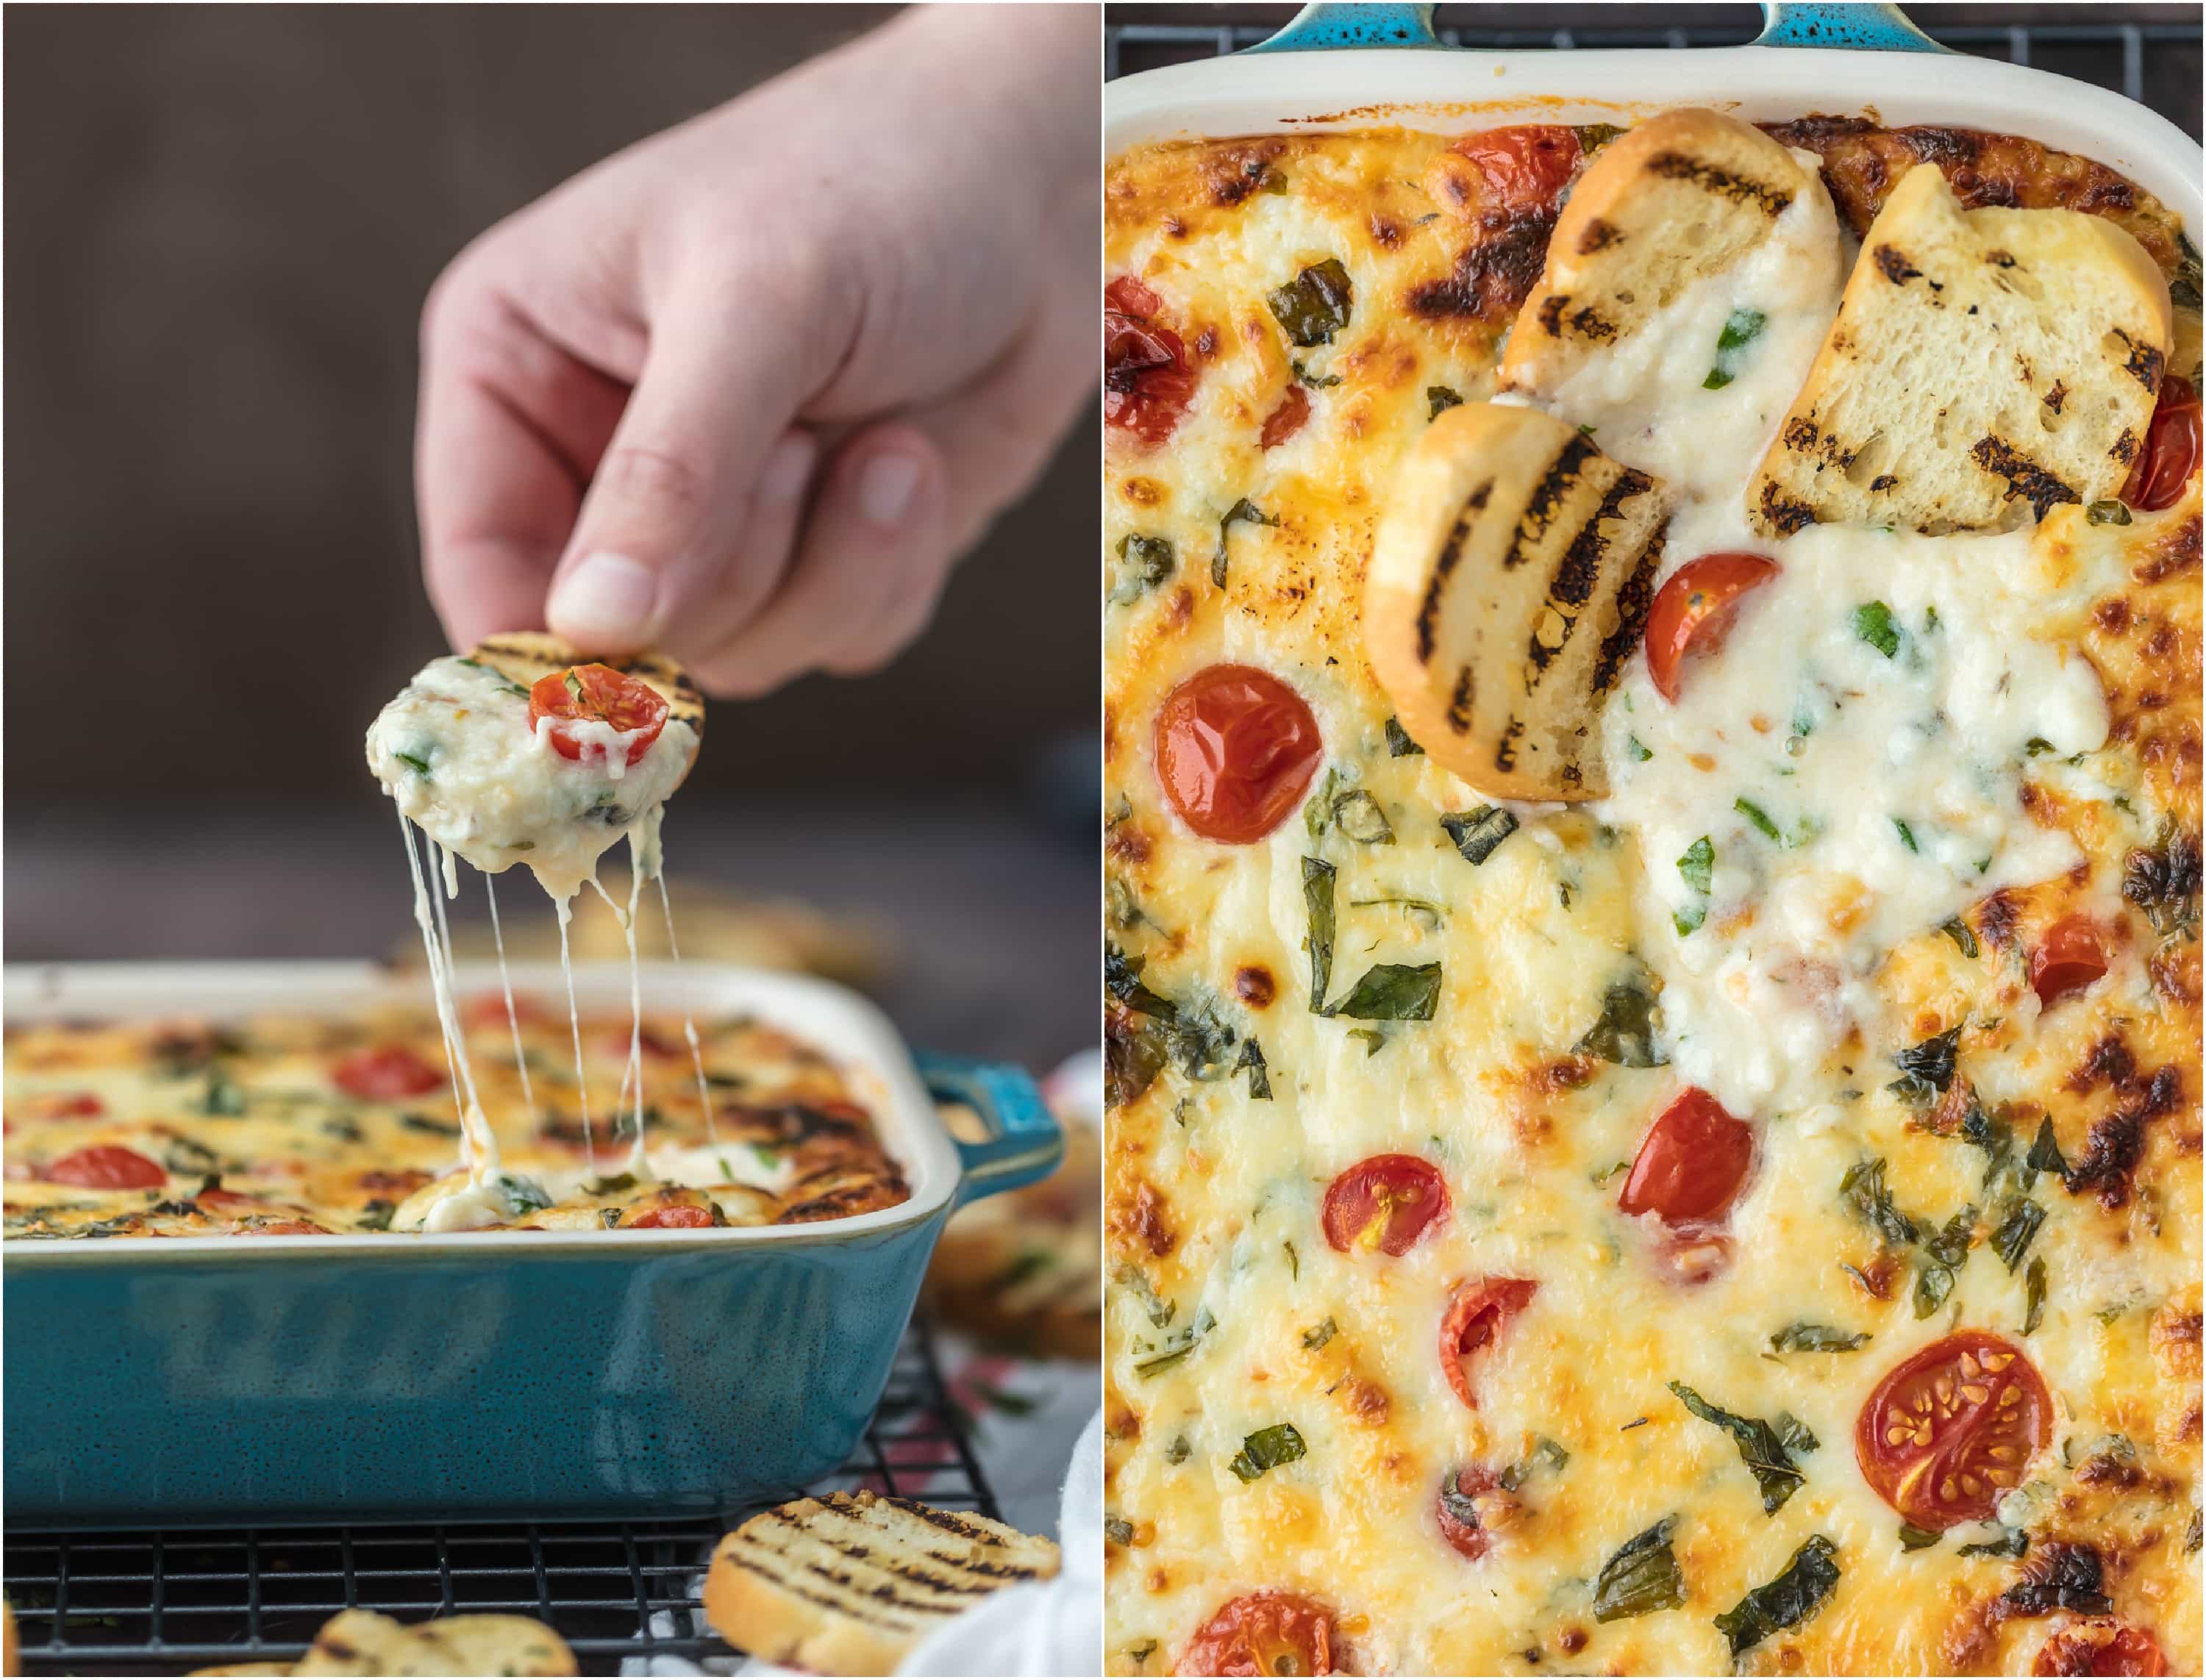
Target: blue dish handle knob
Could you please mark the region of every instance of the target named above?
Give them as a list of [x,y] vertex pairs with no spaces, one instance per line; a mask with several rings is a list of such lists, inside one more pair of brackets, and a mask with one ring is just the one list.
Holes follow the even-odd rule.
[[1019,1066],[938,1052],[919,1051],[914,1058],[923,1083],[934,1099],[963,1104],[979,1115],[991,1133],[985,1141],[971,1142],[952,1138],[963,1164],[958,1205],[1032,1183],[1052,1172],[1064,1156],[1063,1129],[1046,1106],[1032,1077]]
[[1754,44],[1762,46],[1834,47],[1863,50],[1917,52],[1948,52],[1923,33],[1896,3],[1872,3],[1866,0],[1843,0],[1835,3],[1815,3],[1809,0],[1764,0],[1765,28]]
[[[1755,44],[1766,46],[1831,47],[1921,52],[1947,51],[1921,32],[1896,4],[1864,0],[1835,0],[1822,4],[1808,0],[1764,0],[1765,27]],[[1313,51],[1379,47],[1435,48],[1443,45],[1434,31],[1432,4],[1356,3],[1350,0],[1311,0],[1276,34],[1247,51],[1256,52]]]

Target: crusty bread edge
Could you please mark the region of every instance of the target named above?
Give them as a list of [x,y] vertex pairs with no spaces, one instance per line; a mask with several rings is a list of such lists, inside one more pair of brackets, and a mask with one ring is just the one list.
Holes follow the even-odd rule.
[[712,1559],[701,1599],[707,1621],[728,1644],[769,1661],[837,1676],[890,1675],[916,1641],[870,1628],[842,1613],[808,1601],[732,1559],[723,1543]]

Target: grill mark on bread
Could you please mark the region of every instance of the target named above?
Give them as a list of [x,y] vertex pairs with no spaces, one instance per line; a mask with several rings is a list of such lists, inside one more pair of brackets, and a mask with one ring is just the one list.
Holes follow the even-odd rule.
[[[994,1588],[939,1576],[914,1563],[882,1556],[864,1539],[863,1509],[830,1504],[826,1508],[858,1527],[859,1533],[839,1536],[796,1519],[778,1507],[760,1515],[855,1562],[866,1564],[904,1582],[955,1596],[981,1596]],[[996,1582],[1033,1578],[1034,1571],[1016,1565],[993,1564],[981,1558],[957,1559],[928,1555],[930,1561]],[[976,1529],[951,1527],[945,1530],[975,1546],[994,1546],[993,1538]],[[923,1510],[908,1512],[939,1528]],[[816,1574],[832,1575],[814,1565],[805,1566]],[[765,1545],[764,1540],[754,1538],[750,1544]],[[835,1577],[847,1584],[850,1577]]]
[[1654,592],[1654,580],[1659,572],[1666,545],[1669,521],[1666,518],[1654,532],[1630,576],[1621,584],[1615,597],[1619,615],[1619,624],[1601,642],[1592,675],[1592,688],[1596,697],[1607,695],[1625,660],[1641,640]]
[[2157,394],[2165,363],[2162,353],[2152,346],[2138,343],[2119,326],[2110,330],[2129,349],[2124,368],[2149,393]]
[[1580,480],[1586,462],[1600,455],[1596,447],[1581,433],[1565,443],[1529,499],[1502,563],[1504,570],[1514,570],[1529,558],[1528,545],[1538,542],[1559,516],[1564,499]]
[[2008,483],[2010,497],[2018,496],[2028,501],[2041,521],[2054,506],[2079,502],[2078,493],[2004,439],[1987,435],[1970,448],[1970,457],[1984,470]]
[[[870,1592],[862,1595],[827,1594],[816,1591],[799,1581],[767,1567],[759,1558],[738,1555],[731,1545],[725,1554],[746,1570],[755,1575],[785,1594],[835,1613],[892,1633],[905,1634],[913,1631],[913,1624],[900,1618],[885,1617],[879,1614],[879,1605],[866,1601],[877,1596]],[[891,1600],[896,1608],[918,1608]]]
[[1785,496],[1774,480],[1768,480],[1763,484],[1761,508],[1763,517],[1773,529],[1784,535],[1792,535],[1810,524],[1817,522],[1814,509],[1809,503]]
[[1565,316],[1565,313],[1571,300],[1567,295],[1553,294],[1542,301],[1537,314],[1538,325],[1549,337],[1564,338],[1565,328],[1583,337],[1599,343],[1612,342],[1617,336],[1619,329],[1589,305]]
[[1582,255],[1590,255],[1609,247],[1620,241],[1624,236],[1620,229],[1613,223],[1595,217],[1589,222],[1579,238],[1576,250]]
[[1458,734],[1467,734],[1471,727],[1474,683],[1471,668],[1467,664],[1460,667],[1451,696],[1448,712],[1448,721],[1452,729]]
[[1663,179],[1684,182],[1732,203],[1754,203],[1774,220],[1791,206],[1792,194],[1731,172],[1680,152],[1664,152],[1648,159],[1648,172]]
[[1446,585],[1459,563],[1471,523],[1471,516],[1486,507],[1494,485],[1490,478],[1470,495],[1441,550],[1422,602],[1416,623],[1419,663],[1429,664],[1434,652],[1435,626]]
[[[1535,623],[1525,653],[1535,673],[1544,672],[1552,661],[1567,648],[1594,589],[1602,575],[1613,543],[1602,526],[1622,517],[1622,503],[1654,488],[1651,478],[1637,469],[1625,468],[1612,485],[1592,515],[1582,525],[1559,560],[1547,590],[1547,605],[1562,623],[1562,633],[1551,647],[1540,639],[1540,626]],[[1536,678],[1526,687],[1536,687]]]
[[1913,265],[1905,253],[1888,243],[1880,243],[1874,252],[1874,260],[1878,270],[1889,281],[1896,284],[1904,284],[1907,280],[1921,277],[1921,271]]

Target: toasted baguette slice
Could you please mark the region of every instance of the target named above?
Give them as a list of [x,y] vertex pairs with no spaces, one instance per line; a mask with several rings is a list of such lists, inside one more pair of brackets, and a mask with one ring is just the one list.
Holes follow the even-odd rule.
[[326,1623],[300,1662],[289,1668],[241,1668],[231,1672],[286,1672],[299,1676],[571,1676],[579,1672],[572,1653],[557,1634],[530,1617],[494,1615],[456,1616],[408,1626],[374,1611],[345,1611]]
[[1060,1562],[1058,1546],[979,1515],[940,1510],[911,1501],[862,1492],[802,1499],[757,1514],[722,1540],[714,1555],[702,1594],[712,1626],[733,1646],[773,1661],[835,1676],[889,1674],[921,1639],[1003,1586],[1054,1576]]
[[[1799,195],[1823,191],[1815,172],[1801,165],[1786,148],[1738,119],[1704,109],[1664,111],[1602,148],[1575,186],[1549,241],[1545,271],[1516,319],[1501,368],[1500,388],[1529,393],[1550,392],[1585,359],[1635,332],[1702,280],[1732,269],[1771,237],[1780,218]],[[1838,263],[1834,220],[1831,235],[1833,272]]]
[[1904,176],[1869,228],[1829,336],[1749,489],[1749,516],[1764,534],[1787,534],[1811,522],[1854,522],[1911,527],[1928,533],[2004,527],[2063,504],[2116,497],[2144,439],[2170,343],[2172,319],[2166,280],[2136,239],[2102,217],[2057,209],[1962,209],[1940,170],[1925,164]]
[[407,1671],[392,1665],[402,1663],[415,1649],[410,1630],[393,1618],[373,1611],[349,1609],[325,1622],[312,1645],[292,1669],[294,1675],[370,1677]]
[[0,1675],[13,1676],[21,1673],[18,1632],[11,1606],[3,1599],[0,1599]]
[[190,1671],[192,1680],[206,1680],[211,1677],[252,1677],[290,1676],[294,1671],[292,1665],[282,1662],[250,1662],[214,1666]]
[[522,688],[530,688],[541,677],[584,663],[603,663],[645,683],[668,703],[670,718],[687,723],[701,741],[706,712],[701,695],[684,666],[663,653],[647,652],[627,658],[593,661],[562,638],[547,632],[510,632],[490,638],[472,649],[468,657],[489,666]]
[[1602,796],[1607,791],[1596,725],[1600,708],[1643,632],[1667,530],[1666,494],[1655,479],[1610,459],[1571,426],[1532,408],[1470,402],[1441,414],[1410,451],[1389,492],[1366,579],[1362,628],[1366,655],[1409,734],[1438,762],[1492,798],[1577,801]]

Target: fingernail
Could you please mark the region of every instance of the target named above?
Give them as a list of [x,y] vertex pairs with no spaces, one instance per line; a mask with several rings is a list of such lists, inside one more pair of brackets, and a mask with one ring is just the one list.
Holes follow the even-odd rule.
[[874,456],[862,469],[857,490],[860,509],[868,521],[888,528],[900,524],[909,511],[918,489],[921,473],[921,462],[912,456],[902,453],[885,453]]
[[571,640],[636,649],[649,645],[658,583],[654,574],[639,563],[617,553],[600,551],[587,555],[556,585],[549,605],[548,617]]
[[783,438],[771,453],[760,479],[760,496],[766,503],[784,506],[800,499],[808,486],[817,447],[809,435],[797,431]]

